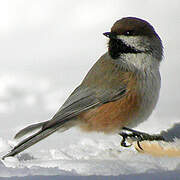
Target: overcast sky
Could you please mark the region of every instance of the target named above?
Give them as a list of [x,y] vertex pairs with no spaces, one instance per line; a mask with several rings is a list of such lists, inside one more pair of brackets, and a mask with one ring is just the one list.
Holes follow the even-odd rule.
[[0,117],[4,127],[10,126],[11,127],[22,125],[32,122],[46,120],[52,116],[67,97],[70,92],[79,84],[89,69],[107,49],[107,40],[101,33],[109,31],[113,23],[120,18],[127,16],[135,16],[149,21],[153,26],[163,41],[164,49],[164,59],[161,66],[162,85],[160,98],[155,115],[164,118],[175,118],[180,119],[180,54],[179,50],[180,38],[179,34],[180,30],[180,15],[179,11],[180,5],[180,0],[175,0],[171,1],[167,0],[97,0],[90,0],[29,0],[1,0],[0,3]]

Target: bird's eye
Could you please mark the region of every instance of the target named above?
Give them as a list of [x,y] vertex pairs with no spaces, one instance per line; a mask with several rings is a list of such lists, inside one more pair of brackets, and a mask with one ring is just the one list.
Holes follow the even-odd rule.
[[124,35],[128,36],[132,36],[135,35],[135,31],[133,30],[127,30],[129,31],[125,31],[124,34]]

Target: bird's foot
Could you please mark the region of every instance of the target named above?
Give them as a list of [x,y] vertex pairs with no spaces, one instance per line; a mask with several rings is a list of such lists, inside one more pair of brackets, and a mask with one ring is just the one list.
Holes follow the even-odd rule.
[[[146,133],[137,131],[135,130],[124,127],[123,130],[127,131],[125,132],[119,133],[119,136],[120,134],[123,138],[121,142],[121,146],[126,147],[130,147],[135,140],[137,142],[139,147],[142,149],[140,146],[139,142],[147,140],[148,141],[155,141],[153,140],[159,141],[163,141],[165,140],[163,136],[157,135],[150,135]],[[129,144],[126,143],[128,142]]]

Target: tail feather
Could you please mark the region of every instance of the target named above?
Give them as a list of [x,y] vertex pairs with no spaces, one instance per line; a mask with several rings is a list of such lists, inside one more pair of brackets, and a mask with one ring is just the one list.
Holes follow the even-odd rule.
[[13,156],[21,152],[31,146],[35,144],[41,140],[45,138],[50,135],[56,131],[60,128],[62,124],[58,124],[58,125],[44,130],[42,129],[38,131],[38,132],[27,138],[22,141],[13,148],[9,153],[2,157],[2,159],[5,159],[6,157]]
[[14,138],[17,139],[18,139],[25,135],[34,131],[35,130],[39,129],[43,126],[44,122],[40,122],[42,123],[33,124],[29,126],[28,126],[25,128],[21,130],[16,134]]

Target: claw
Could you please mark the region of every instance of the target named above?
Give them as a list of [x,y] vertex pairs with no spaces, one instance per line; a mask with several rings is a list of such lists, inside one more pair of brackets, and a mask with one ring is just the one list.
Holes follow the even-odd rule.
[[140,149],[143,150],[143,149],[140,144],[140,141],[137,141],[137,144]]
[[150,135],[146,133],[142,132],[136,131],[135,130],[124,127],[123,130],[131,132],[131,134],[125,133],[123,132],[118,134],[122,136],[121,146],[125,147],[129,147],[133,144],[127,145],[126,142],[127,138],[129,138],[133,141],[137,141],[137,144],[139,148],[143,150],[142,147],[141,147],[139,142],[146,140],[151,141],[157,140],[161,140],[163,141],[165,140],[163,136],[157,135]]
[[125,133],[121,133],[118,135],[121,135],[123,139],[122,138],[121,145],[121,146],[125,147],[129,147],[133,144],[127,145],[126,141],[129,136],[129,135]]

